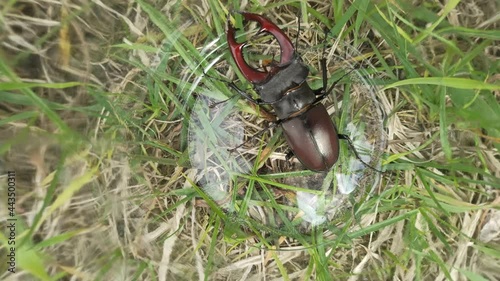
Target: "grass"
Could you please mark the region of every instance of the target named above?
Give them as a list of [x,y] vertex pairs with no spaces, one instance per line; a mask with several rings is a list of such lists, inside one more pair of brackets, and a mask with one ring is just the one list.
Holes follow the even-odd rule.
[[[408,1],[371,2],[366,0],[321,2],[274,1],[262,6],[255,1],[239,7],[239,3],[163,1],[51,3],[13,0],[0,6],[0,172],[0,190],[7,198],[9,171],[15,171],[16,184],[15,209],[2,198],[0,212],[2,218],[0,276],[2,280],[313,280],[500,280],[498,191],[500,186],[500,112],[498,74],[498,3],[485,1],[412,2]],[[231,60],[225,38],[227,14],[236,9],[267,15],[295,40],[300,13],[299,51],[311,70],[310,83],[314,89],[322,85],[320,63],[325,26],[328,30],[329,84],[341,75],[347,65],[334,63],[333,58],[348,57],[348,62],[366,67],[358,81],[370,76],[369,82],[377,86],[376,102],[365,101],[356,83],[341,81],[326,106],[342,132],[352,120],[365,135],[385,135],[383,154],[368,161],[374,165],[381,163],[385,172],[380,176],[363,170],[357,191],[339,198],[330,191],[340,186],[334,175],[349,165],[337,165],[331,173],[322,176],[302,169],[287,169],[284,159],[286,148],[280,128],[268,131],[237,152],[253,160],[247,170],[220,175],[227,182],[221,199],[209,196],[203,182],[204,169],[196,169],[189,157],[190,135],[189,125],[198,96],[221,101],[236,94],[224,81],[235,81],[242,90],[251,88]],[[267,126],[269,118],[265,107],[256,107],[243,100],[232,99],[233,110],[227,114],[244,121],[250,135]],[[254,61],[267,60],[279,51],[265,44],[270,37],[253,36],[249,57]],[[308,215],[298,201],[313,198],[312,207],[321,207],[328,223],[312,226],[304,219]],[[15,237],[16,273],[8,272],[9,232],[7,227],[12,209],[16,220]],[[377,106],[385,110],[384,129],[369,133],[367,123],[378,119],[366,113]],[[220,125],[199,135],[217,141]],[[231,165],[222,149],[213,157],[221,165]],[[348,148],[342,145],[341,163],[349,162]],[[332,214],[331,204],[335,198],[343,207]],[[227,118],[215,117],[214,122],[205,124],[226,124]],[[233,14],[234,25],[242,27],[241,19]],[[307,188],[312,180],[319,182],[316,189]]]

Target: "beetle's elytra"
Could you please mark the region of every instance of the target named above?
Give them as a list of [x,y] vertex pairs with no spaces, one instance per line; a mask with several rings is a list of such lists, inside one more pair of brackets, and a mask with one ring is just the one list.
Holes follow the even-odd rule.
[[[235,27],[228,21],[227,40],[231,54],[237,66],[246,79],[252,83],[260,98],[255,100],[249,95],[240,90],[237,91],[248,100],[259,105],[267,104],[272,106],[274,113],[278,118],[278,122],[282,127],[287,141],[293,153],[306,168],[318,172],[328,171],[337,162],[339,155],[339,139],[347,139],[352,148],[352,144],[347,136],[338,134],[334,124],[321,101],[334,87],[327,89],[326,74],[323,75],[323,88],[312,90],[306,80],[310,71],[296,51],[291,41],[279,27],[261,15],[244,12],[240,12],[245,21],[256,21],[260,26],[258,33],[267,32],[276,38],[281,48],[281,55],[280,62],[271,66],[270,72],[262,72],[248,65],[243,56],[243,49],[247,43],[237,43],[235,39]],[[326,61],[322,61],[323,72],[326,72]],[[370,168],[375,169],[362,161],[354,150],[357,158]]]

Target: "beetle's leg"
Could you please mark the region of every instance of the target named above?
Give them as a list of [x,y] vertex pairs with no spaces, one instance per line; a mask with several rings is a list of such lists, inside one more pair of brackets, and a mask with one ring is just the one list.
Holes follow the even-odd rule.
[[233,82],[228,82],[228,86],[234,90],[239,94],[249,101],[255,104],[260,106],[264,105],[268,105],[273,103],[275,102],[266,102],[259,98],[255,99],[253,98],[244,91],[237,87],[237,85]]
[[320,63],[322,71],[323,86],[322,89],[324,92],[324,93],[328,93],[327,88],[327,79],[328,81],[327,74],[327,60],[325,55],[326,53],[326,44],[328,32],[327,28],[325,26],[324,30],[324,34],[325,38],[324,39],[325,41],[323,45],[322,57],[320,61]]
[[227,150],[231,153],[234,152],[239,148],[255,138],[260,136],[270,129],[271,129],[281,124],[281,120],[277,120],[277,121],[273,123],[266,128],[263,129],[254,135],[253,135],[247,139],[247,140],[235,147]]
[[384,173],[383,172],[373,167],[364,161],[362,159],[359,155],[353,144],[352,140],[347,135],[343,134],[338,134],[338,138],[342,140],[346,140],[347,141],[350,148],[353,152],[358,160],[362,163],[367,167],[377,172],[382,173]]
[[[238,88],[234,82],[228,82],[228,86],[237,92],[246,99],[250,102],[255,104],[260,105],[262,101],[259,97],[259,99],[254,99],[250,96],[244,91]],[[226,102],[230,100],[230,98],[228,99],[210,104],[210,108],[212,108],[218,105]]]
[[297,16],[298,25],[297,34],[296,38],[295,49],[298,49],[299,47],[299,38],[301,26],[301,10],[299,10],[299,12]]
[[285,156],[285,158],[286,162],[290,163],[292,161],[290,161],[295,155],[292,150],[291,150],[287,152]]
[[334,88],[342,79],[350,74],[357,69],[354,68],[350,70],[344,74],[331,85],[325,93],[324,95],[329,95],[327,94],[331,93]]
[[[227,81],[223,79],[209,75],[209,74],[204,72],[204,75],[222,82],[226,84],[232,89],[249,101],[257,105],[263,105],[272,104],[270,103],[265,102],[259,98],[258,99],[254,99],[244,91],[239,88],[233,81]],[[220,104],[227,102],[227,101],[231,99],[229,97],[228,99],[217,102],[210,104],[209,108],[212,108]]]
[[229,81],[228,86],[234,90],[240,95],[250,102],[255,103],[253,104],[261,105],[263,101],[260,98],[256,99],[253,98],[244,91],[237,87],[237,86],[234,82],[230,82]]
[[285,158],[285,166],[287,169],[294,166],[292,166],[293,164],[291,160],[291,159],[296,156],[295,155],[292,150],[290,150],[286,153]]
[[323,50],[322,57],[320,61],[320,65],[321,67],[323,84],[322,88],[315,90],[314,92],[317,97],[316,102],[321,100],[323,99],[332,92],[335,87],[344,77],[348,75],[353,71],[356,69],[352,69],[347,72],[338,79],[328,88],[327,65],[327,60],[325,55],[326,53],[326,42],[328,31],[325,27],[324,31],[325,35],[325,42],[323,46]]
[[347,72],[338,79],[328,88],[327,65],[327,60],[325,55],[326,53],[326,42],[328,31],[325,27],[324,31],[325,35],[325,42],[323,46],[322,58],[320,60],[320,64],[322,73],[323,87],[316,90],[314,90],[315,95],[317,96],[316,101],[317,102],[322,100],[323,99],[332,92],[335,87],[344,77],[348,75],[356,69],[352,69]]
[[[316,97],[316,101],[320,101],[323,99],[332,92],[335,87],[343,78],[347,76],[354,71],[356,70],[354,69],[352,69],[350,70],[344,74],[338,79],[326,90],[325,91],[326,87],[325,85],[324,88],[320,88],[316,90],[314,90],[314,94],[318,97]],[[327,84],[325,83],[326,71],[323,72],[324,80],[324,84]]]

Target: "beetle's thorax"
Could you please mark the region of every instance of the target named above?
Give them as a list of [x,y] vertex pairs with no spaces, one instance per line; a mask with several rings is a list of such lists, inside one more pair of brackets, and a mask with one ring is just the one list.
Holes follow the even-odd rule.
[[292,89],[302,84],[306,79],[308,75],[309,71],[306,65],[303,63],[301,58],[297,55],[295,56],[288,65],[284,67],[271,76],[270,79],[260,84],[255,85],[255,89],[259,94],[262,100],[266,102],[272,102],[280,100],[283,96]]
[[309,106],[315,102],[316,98],[314,93],[309,86],[305,80],[304,82],[297,87],[292,89],[285,93],[280,101],[272,104],[274,110],[279,119],[283,119],[292,117],[296,115],[299,115],[308,110]]

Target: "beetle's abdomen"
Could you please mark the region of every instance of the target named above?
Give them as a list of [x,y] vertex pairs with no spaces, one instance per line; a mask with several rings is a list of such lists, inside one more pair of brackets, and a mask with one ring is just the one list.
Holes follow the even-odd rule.
[[339,154],[339,142],[337,133],[335,127],[328,114],[323,104],[318,104],[301,115],[286,121],[282,124],[287,141],[295,155],[306,168],[315,171],[327,171],[337,162]]

